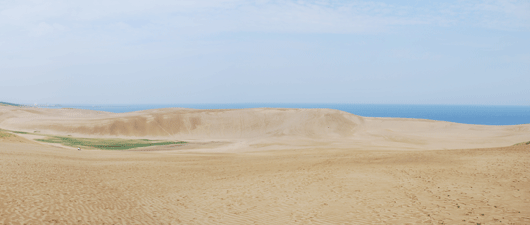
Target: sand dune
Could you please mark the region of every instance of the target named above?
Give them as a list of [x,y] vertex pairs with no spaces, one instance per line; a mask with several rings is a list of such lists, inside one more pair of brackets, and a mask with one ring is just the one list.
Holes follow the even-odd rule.
[[0,224],[478,224],[530,224],[530,145],[489,149],[421,151],[362,151],[340,148],[266,151],[226,154],[166,152],[97,151],[78,151],[30,143],[0,143]]
[[[161,109],[119,114],[75,109],[41,109],[0,106],[0,128],[30,133],[0,135],[0,224],[492,224],[530,224],[530,145],[510,146],[516,143],[530,140],[530,125],[506,126],[479,126],[427,120],[361,117],[337,110],[321,109],[260,109],[224,110]],[[178,148],[171,146],[153,147],[128,151],[76,150],[70,147],[57,146],[26,140],[41,136],[30,134],[34,132],[85,137],[153,138],[191,141],[188,145]],[[461,148],[512,146],[480,149]]]
[[322,146],[326,147],[330,145],[361,149],[385,149],[406,150],[417,149],[422,150],[470,148],[507,146],[530,139],[530,124],[511,126],[489,126],[460,124],[447,122],[417,119],[377,118],[362,117],[338,110],[324,109],[274,109],[268,108],[227,110],[202,110],[174,108],[150,110],[126,113],[113,113],[74,109],[43,109],[0,106],[0,128],[31,132],[39,131],[44,133],[90,137],[150,138],[206,142],[211,141],[221,141],[234,143],[230,149],[268,149],[280,146]]
[[4,114],[0,119],[1,126],[30,131],[35,129],[92,135],[107,135],[134,137],[160,136],[227,138],[247,138],[269,136],[299,136],[319,138],[334,137],[346,137],[352,134],[355,128],[363,122],[361,117],[335,110],[324,109],[320,110],[296,109],[254,109],[232,110],[204,110],[182,109],[160,109],[118,114],[112,113],[103,113],[99,114],[89,110],[63,109],[56,110],[44,109],[16,109],[0,111]]

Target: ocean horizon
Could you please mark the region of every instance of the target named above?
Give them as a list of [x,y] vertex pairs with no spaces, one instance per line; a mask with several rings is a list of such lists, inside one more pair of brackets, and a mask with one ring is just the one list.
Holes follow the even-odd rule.
[[162,108],[181,108],[204,109],[233,109],[256,108],[324,108],[340,110],[357,115],[367,117],[413,118],[418,119],[426,119],[468,124],[487,125],[509,125],[530,124],[530,106],[499,106],[477,105],[408,105],[386,104],[337,104],[283,103],[239,103],[237,104],[147,104],[115,105],[62,104],[43,106],[36,106],[42,108],[71,108],[101,111],[117,113],[121,113]]

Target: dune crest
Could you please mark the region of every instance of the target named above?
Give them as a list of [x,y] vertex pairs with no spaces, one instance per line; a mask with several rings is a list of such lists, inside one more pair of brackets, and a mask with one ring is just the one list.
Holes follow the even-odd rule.
[[297,136],[314,138],[345,137],[352,135],[356,128],[363,123],[363,118],[342,111],[329,109],[274,109],[261,108],[257,109],[225,110],[164,109],[159,109],[117,114],[113,113],[94,114],[86,119],[85,114],[91,110],[81,110],[59,109],[57,113],[49,110],[29,109],[18,110],[2,117],[1,125],[27,131],[34,129],[46,130],[69,133],[93,135],[139,137],[152,136],[163,136],[226,138],[245,138],[275,136]]
[[361,149],[447,149],[509,146],[517,143],[530,140],[530,124],[511,126],[496,126],[472,125],[420,119],[380,118],[363,117],[332,109],[283,109],[271,108],[203,110],[176,108],[156,109],[125,113],[114,113],[75,109],[53,109],[25,108],[0,106],[0,128],[30,132],[40,132],[50,134],[90,137],[155,138],[163,139],[204,141],[221,140],[248,144],[236,145],[242,148],[250,146],[284,145],[313,147],[330,145]]

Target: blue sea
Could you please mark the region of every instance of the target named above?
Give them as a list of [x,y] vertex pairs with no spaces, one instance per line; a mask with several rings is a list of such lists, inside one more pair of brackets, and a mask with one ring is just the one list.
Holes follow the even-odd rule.
[[167,104],[163,105],[157,104],[119,105],[59,105],[43,107],[41,108],[73,108],[103,111],[118,113],[129,112],[149,109],[178,107],[198,109],[232,109],[255,108],[327,108],[345,111],[354,114],[369,117],[417,118],[452,122],[468,124],[493,125],[507,125],[530,124],[530,106],[492,106],[470,105],[401,105],[379,104],[297,104],[275,103],[247,103],[245,104]]

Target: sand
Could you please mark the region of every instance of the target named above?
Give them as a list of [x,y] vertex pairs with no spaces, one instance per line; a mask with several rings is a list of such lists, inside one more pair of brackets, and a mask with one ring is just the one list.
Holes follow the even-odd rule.
[[516,143],[530,140],[530,126],[480,126],[425,120],[358,117],[341,111],[324,109],[305,110],[281,109],[212,110],[164,109],[120,114],[70,109],[52,110],[1,106],[0,111],[0,128],[21,131],[87,137],[153,138],[190,141],[190,145],[179,148],[164,147],[140,151],[126,151],[78,150],[31,141],[31,135],[20,135],[0,140],[0,224],[245,224],[478,224],[530,224],[530,145],[510,146]]

